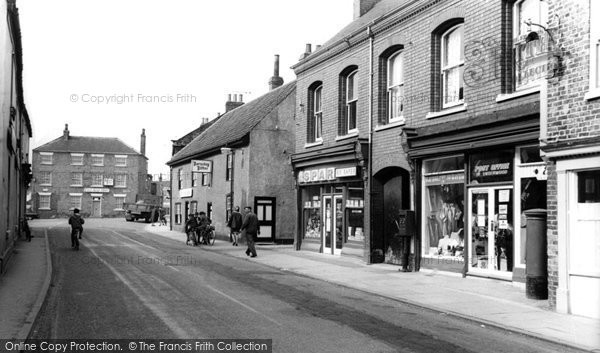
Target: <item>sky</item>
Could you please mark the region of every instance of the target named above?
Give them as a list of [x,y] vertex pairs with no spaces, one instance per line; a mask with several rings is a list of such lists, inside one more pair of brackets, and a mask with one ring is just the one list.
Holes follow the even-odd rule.
[[25,101],[33,127],[32,147],[38,147],[62,135],[64,125],[68,123],[71,136],[93,136],[116,137],[139,151],[141,129],[146,128],[146,154],[149,159],[149,174],[169,173],[166,163],[171,158],[171,142],[198,127],[204,117],[212,119],[224,111],[228,94],[243,94],[245,103],[268,92],[268,82],[273,73],[274,54],[280,54],[280,76],[288,83],[296,78],[290,67],[296,63],[309,42],[314,47],[325,42],[352,21],[353,0],[220,0],[216,1],[196,0],[16,0],[20,15],[23,47]]

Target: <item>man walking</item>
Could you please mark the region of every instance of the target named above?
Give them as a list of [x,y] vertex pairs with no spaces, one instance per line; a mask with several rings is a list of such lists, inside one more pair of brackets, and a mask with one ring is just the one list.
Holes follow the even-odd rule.
[[68,220],[68,223],[71,227],[71,239],[72,247],[79,251],[79,243],[78,238],[81,239],[81,235],[83,231],[83,226],[82,226],[85,222],[83,218],[79,215],[79,209],[75,208],[73,211],[73,213]]
[[246,255],[253,257],[257,256],[254,243],[254,237],[258,234],[260,234],[260,230],[257,217],[252,211],[252,207],[247,206],[243,209],[245,210],[245,215],[241,229],[245,237],[247,242],[247,246]]
[[230,217],[229,221],[227,225],[230,229],[232,237],[232,245],[234,246],[238,246],[238,241],[240,230],[242,226],[243,222],[243,217],[239,211],[240,210],[239,206],[236,206]]

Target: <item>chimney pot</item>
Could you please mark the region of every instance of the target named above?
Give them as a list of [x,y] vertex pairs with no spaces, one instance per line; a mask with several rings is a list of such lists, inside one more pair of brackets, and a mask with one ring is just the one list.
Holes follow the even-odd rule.
[[68,140],[69,138],[70,133],[68,128],[68,124],[65,124],[65,129],[63,131],[63,136],[64,140]]
[[239,102],[243,102],[243,95],[241,94],[239,94]]
[[237,94],[234,94],[233,97],[233,101],[235,102],[239,101],[237,99]]
[[311,44],[309,43],[307,43],[306,46],[305,52],[306,54],[310,54],[312,50],[311,48]]
[[269,86],[270,90],[272,90],[279,87],[284,83],[283,79],[279,76],[279,56],[277,53],[274,57],[274,75],[270,78],[269,82]]
[[142,129],[142,130],[140,142],[140,154],[144,155],[145,157],[146,147],[146,141],[145,128]]
[[228,94],[228,98],[227,101],[231,101],[232,99],[232,94]]

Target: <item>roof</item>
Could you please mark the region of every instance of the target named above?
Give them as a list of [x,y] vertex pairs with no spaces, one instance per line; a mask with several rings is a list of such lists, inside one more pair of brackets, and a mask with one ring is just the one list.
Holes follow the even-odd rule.
[[359,33],[363,33],[364,29],[376,22],[393,15],[399,10],[415,3],[417,4],[426,3],[426,1],[404,0],[380,0],[373,8],[362,16],[354,20],[326,42],[317,50],[316,50],[307,57],[291,67],[295,69],[302,64],[307,63],[331,50],[342,42],[351,38]]
[[140,153],[117,138],[99,137],[75,136],[70,136],[66,141],[63,136],[34,149],[34,151],[52,152],[91,153],[124,154],[134,154],[141,155]]
[[179,146],[184,146],[190,143],[194,138],[198,136],[209,127],[217,120],[222,116],[220,115],[216,117],[216,118],[201,125],[197,128],[178,139],[172,141],[174,145]]
[[213,151],[221,147],[230,146],[242,140],[254,127],[286,98],[294,91],[296,86],[294,81],[273,90],[224,114],[207,129],[171,158],[167,165],[172,165],[199,155]]

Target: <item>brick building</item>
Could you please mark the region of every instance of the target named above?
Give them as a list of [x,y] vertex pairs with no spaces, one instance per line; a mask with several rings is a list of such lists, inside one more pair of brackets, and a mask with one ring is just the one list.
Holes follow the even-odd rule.
[[72,136],[66,124],[62,136],[33,150],[33,167],[34,181],[32,187],[34,208],[41,218],[67,215],[75,208],[80,209],[84,217],[112,217],[124,215],[123,203],[132,203],[149,194],[150,180],[147,171],[147,159],[145,155],[146,138],[144,128],[141,135],[140,153],[117,138]]
[[[412,268],[436,268],[471,275],[523,282],[525,275],[525,229],[520,217],[526,209],[546,207],[545,165],[540,156],[540,91],[546,75],[552,68],[545,59],[548,36],[542,30],[529,37],[536,24],[547,22],[547,2],[538,0],[481,2],[474,0],[400,1],[356,1],[354,21],[314,52],[308,50],[294,67],[297,75],[297,125],[296,153],[292,158],[299,186],[298,247],[331,253],[362,255],[366,261],[400,263],[406,251],[410,251]],[[409,248],[403,240],[400,211],[409,209],[415,212],[415,236]]]
[[294,147],[294,127],[295,83],[284,84],[278,73],[278,55],[275,64],[275,74],[270,83],[271,91],[247,103],[242,103],[242,99],[228,99],[226,112],[175,154],[168,163],[171,169],[171,229],[182,231],[188,215],[205,210],[215,227],[217,235],[222,237],[230,233],[226,225],[232,206],[251,206],[259,218],[262,230],[257,240],[271,242],[291,242],[293,238],[295,200],[292,173],[289,163],[289,157]]
[[0,273],[2,273],[13,252],[15,244],[22,231],[21,219],[25,217],[27,188],[31,179],[31,169],[29,157],[30,139],[32,135],[32,127],[24,102],[22,72],[23,73],[21,36],[18,10],[14,0],[0,0],[0,11],[3,15],[0,26],[0,233]]
[[594,0],[584,1],[569,0],[565,1],[549,1],[549,24],[557,44],[554,49],[554,54],[564,58],[564,75],[558,79],[548,79],[548,102],[547,131],[542,134],[543,150],[549,160],[548,187],[548,275],[550,303],[560,312],[570,313],[600,318],[600,78],[600,22],[600,3]]

